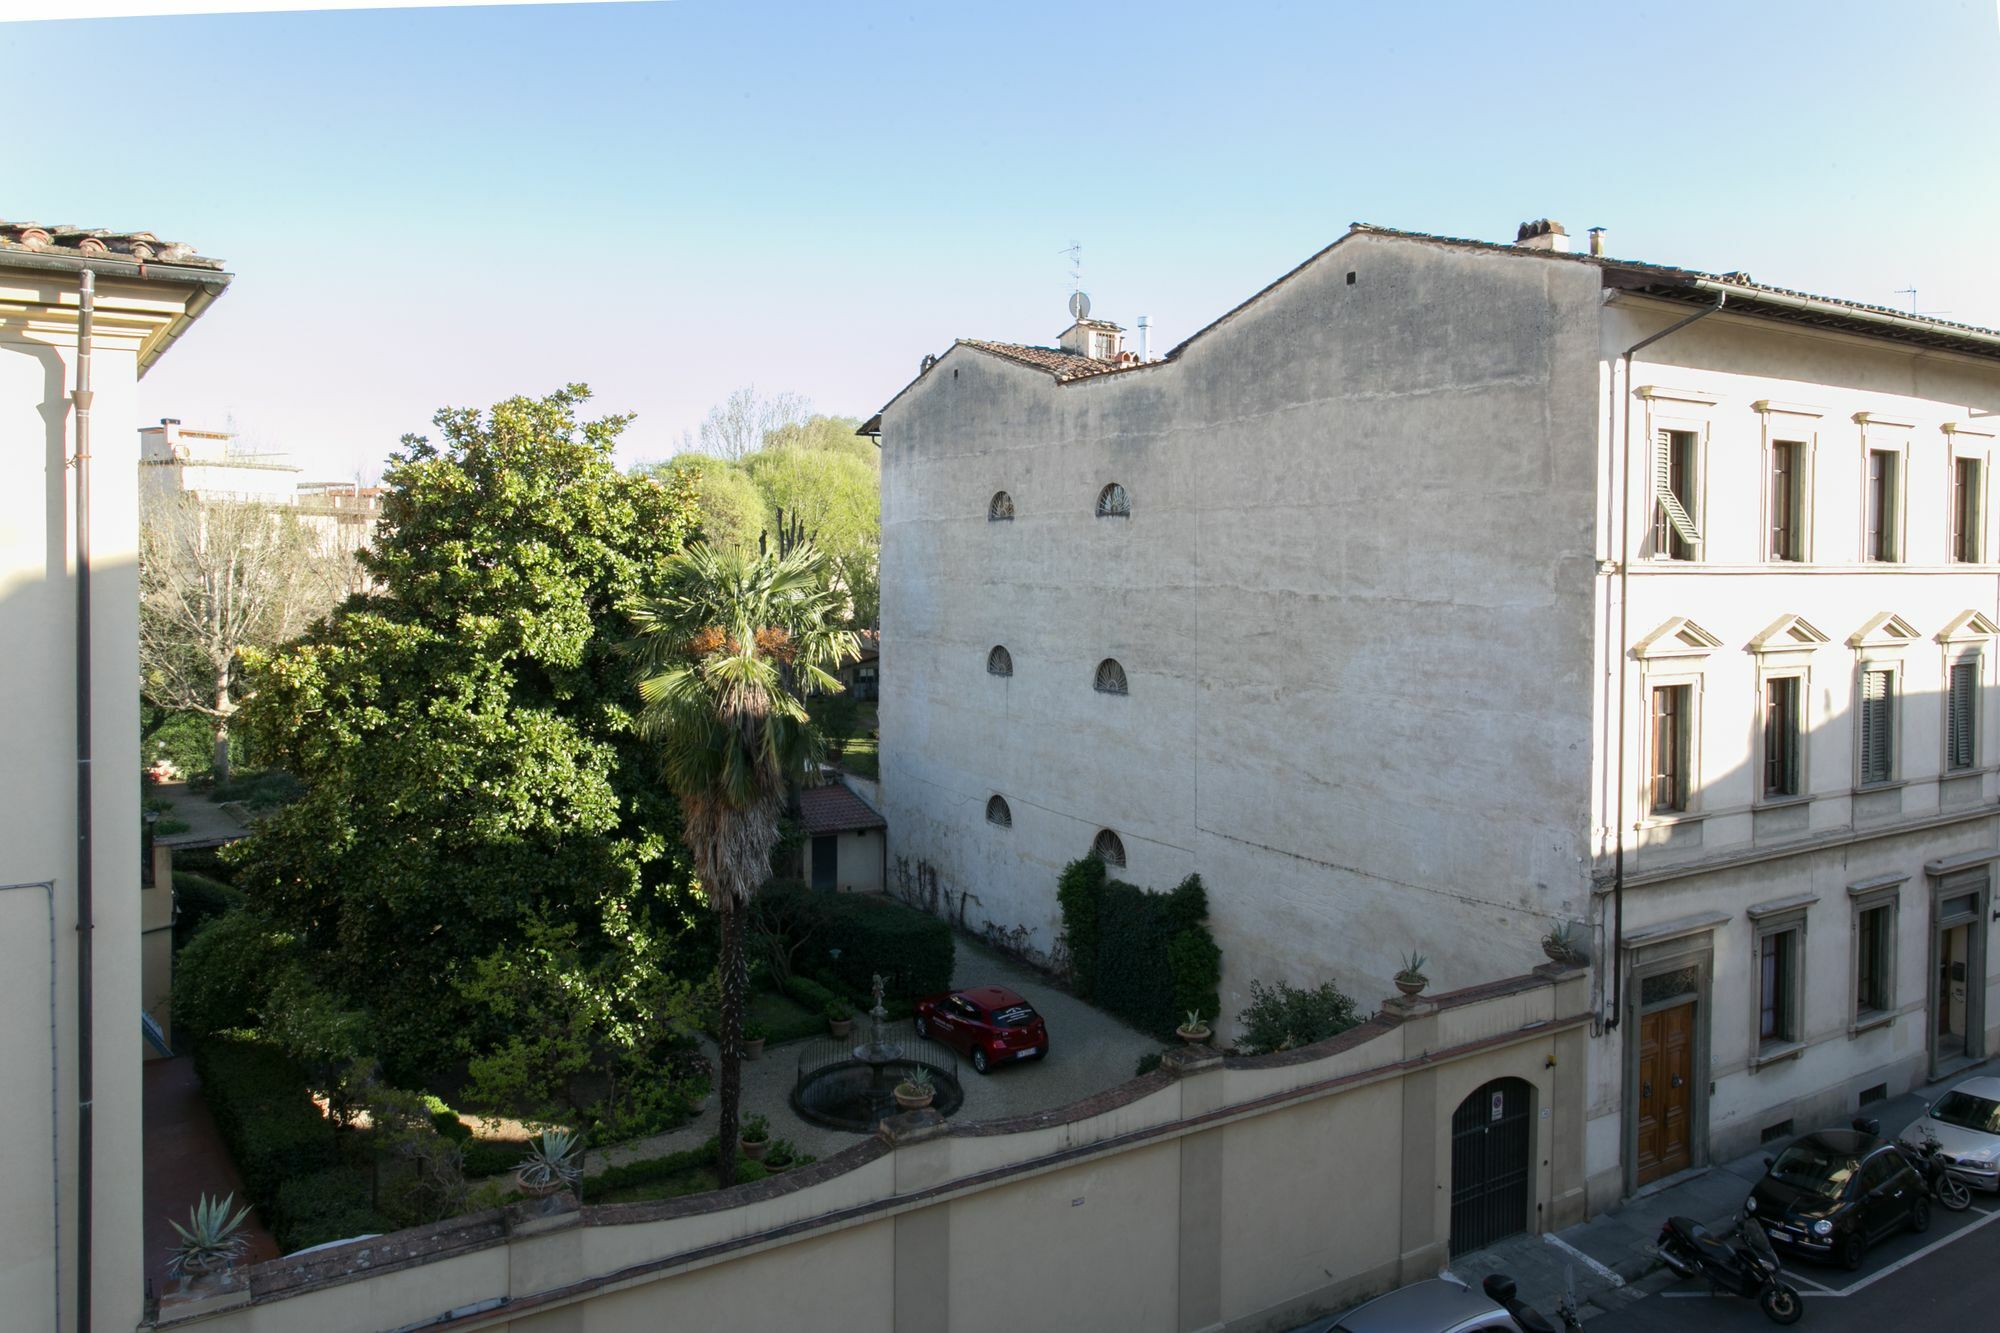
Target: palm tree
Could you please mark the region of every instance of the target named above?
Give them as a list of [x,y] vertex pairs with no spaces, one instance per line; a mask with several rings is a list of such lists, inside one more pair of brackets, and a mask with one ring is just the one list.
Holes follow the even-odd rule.
[[854,634],[833,626],[841,598],[829,585],[826,560],[806,544],[779,555],[719,552],[697,544],[669,560],[660,592],[631,608],[640,665],[641,733],[660,744],[666,783],[682,804],[685,837],[699,879],[720,921],[720,1058],[719,1179],[724,1186],[734,1183],[741,1087],[741,1037],[747,993],[743,919],[748,900],[766,880],[789,782],[812,771],[821,746],[802,698],[839,688],[831,669],[859,653]]

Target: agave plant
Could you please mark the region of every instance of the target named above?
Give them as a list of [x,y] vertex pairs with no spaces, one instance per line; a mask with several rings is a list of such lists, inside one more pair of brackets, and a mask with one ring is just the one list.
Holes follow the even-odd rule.
[[582,1174],[581,1153],[583,1143],[580,1135],[564,1129],[552,1128],[546,1130],[530,1143],[529,1151],[516,1168],[516,1174],[523,1185],[538,1189],[574,1185]]
[[1199,1009],[1192,1009],[1186,1012],[1182,1029],[1188,1031],[1197,1031],[1205,1029],[1206,1023]]
[[233,1192],[216,1200],[204,1193],[191,1211],[188,1227],[168,1219],[180,1238],[169,1260],[168,1269],[171,1275],[184,1279],[227,1268],[248,1248],[248,1239],[240,1231],[250,1211],[249,1206],[243,1206],[232,1215]]
[[912,1066],[900,1085],[917,1094],[935,1092],[935,1083],[933,1073],[928,1067],[921,1065]]
[[1419,982],[1427,980],[1423,971],[1427,958],[1423,955],[1413,951],[1405,956],[1402,967],[1396,975],[1397,980],[1411,982]]

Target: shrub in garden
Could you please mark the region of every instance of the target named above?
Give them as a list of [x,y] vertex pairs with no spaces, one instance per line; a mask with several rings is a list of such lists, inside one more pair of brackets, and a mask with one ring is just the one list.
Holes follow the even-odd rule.
[[245,894],[231,886],[203,874],[176,868],[172,876],[175,911],[174,944],[177,951],[185,946],[203,926],[245,903]]
[[[830,1000],[871,994],[873,974],[883,974],[887,993],[907,998],[949,989],[956,946],[948,923],[924,912],[882,898],[817,891],[795,881],[776,881],[762,888],[751,901],[759,939],[774,976],[793,999],[811,1009],[822,1011]],[[835,985],[818,990],[806,973],[831,975]]]
[[1064,869],[1058,892],[1072,959],[1072,978],[1079,995],[1149,1031],[1165,1036],[1172,1033],[1192,1009],[1212,1018],[1219,1006],[1220,952],[1208,930],[1206,892],[1198,876],[1192,874],[1170,893],[1158,893],[1106,878],[1102,861],[1088,856]]
[[1238,1014],[1239,1048],[1254,1054],[1299,1047],[1321,1041],[1354,1027],[1361,1019],[1355,1002],[1330,980],[1313,989],[1298,989],[1283,981],[1271,988],[1256,980],[1251,983],[1251,1004]]
[[286,1253],[328,1242],[396,1229],[394,1224],[371,1206],[371,1187],[368,1175],[346,1167],[335,1167],[287,1180],[280,1185],[267,1215],[281,1250]]
[[172,1014],[177,1039],[197,1042],[213,1033],[253,1026],[282,963],[286,944],[260,916],[243,908],[223,914],[188,942],[176,958],[172,987]]
[[335,1129],[311,1098],[303,1067],[272,1045],[257,1042],[210,1040],[196,1046],[196,1069],[215,1122],[244,1180],[247,1194],[271,1217],[279,1187],[289,1180],[311,1175],[336,1165]]

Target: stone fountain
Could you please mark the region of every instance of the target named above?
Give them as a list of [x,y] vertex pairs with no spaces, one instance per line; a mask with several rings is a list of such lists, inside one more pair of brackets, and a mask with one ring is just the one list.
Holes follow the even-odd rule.
[[896,1085],[918,1066],[930,1070],[934,1084],[932,1108],[946,1117],[962,1106],[963,1089],[956,1077],[956,1061],[944,1047],[918,1039],[913,1028],[890,1024],[884,1001],[885,979],[877,973],[872,979],[873,998],[867,1040],[857,1046],[829,1041],[813,1043],[802,1053],[791,1102],[801,1116],[818,1124],[869,1134],[885,1119],[901,1112],[893,1094]]

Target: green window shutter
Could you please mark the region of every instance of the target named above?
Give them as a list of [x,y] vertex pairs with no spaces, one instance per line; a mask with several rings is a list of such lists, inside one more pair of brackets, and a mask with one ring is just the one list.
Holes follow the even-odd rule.
[[1672,470],[1673,456],[1676,445],[1673,432],[1661,431],[1656,433],[1654,444],[1654,488],[1656,499],[1671,526],[1680,537],[1691,546],[1699,543],[1700,537],[1691,516],[1672,486]]
[[1861,781],[1866,782],[1886,782],[1894,776],[1891,673],[1886,671],[1868,671],[1863,674],[1860,724],[1861,740]]
[[1968,768],[1974,765],[1976,757],[1975,735],[1976,693],[1978,683],[1977,662],[1969,661],[1952,664],[1950,670],[1947,705],[1948,767],[1954,769]]

